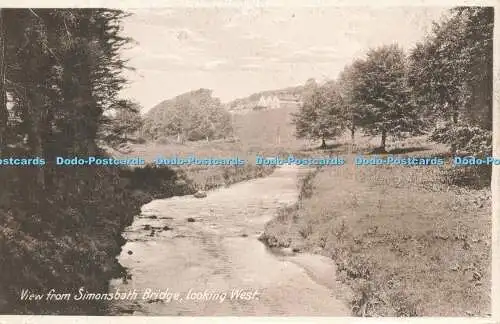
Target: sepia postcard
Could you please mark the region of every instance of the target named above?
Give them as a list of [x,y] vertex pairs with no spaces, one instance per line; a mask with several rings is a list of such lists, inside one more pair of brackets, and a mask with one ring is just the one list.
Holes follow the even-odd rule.
[[0,10],[0,317],[0,323],[58,321],[41,315],[75,316],[74,321],[182,320],[192,318],[201,322],[237,320],[237,316],[266,322],[300,316],[312,323],[337,320],[423,318],[488,323],[499,321],[498,266],[498,191],[500,184],[499,124],[496,8],[494,2],[423,1],[417,4],[407,1],[380,3],[243,1],[62,4],[4,4]]

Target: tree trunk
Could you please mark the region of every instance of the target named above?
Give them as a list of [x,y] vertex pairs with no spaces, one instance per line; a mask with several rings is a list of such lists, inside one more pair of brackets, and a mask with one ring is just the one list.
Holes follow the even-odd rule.
[[[458,110],[456,105],[454,103],[453,106],[453,110],[452,117],[453,127],[456,127],[458,123]],[[452,142],[451,147],[451,153],[455,155],[457,151],[457,146],[455,142]]]
[[77,110],[75,100],[76,95],[75,90],[76,87],[73,78],[73,72],[75,65],[71,58],[70,53],[66,53],[63,62],[62,91],[64,110],[66,114],[65,118],[62,120],[64,136],[61,140],[61,142],[58,148],[60,152],[68,153],[72,155],[78,155],[77,141],[79,144],[82,139],[78,139],[76,129],[78,125],[77,117]]
[[350,127],[351,135],[351,141],[350,145],[349,152],[350,153],[354,152],[355,148],[355,128],[354,125],[351,129]]
[[[42,144],[41,127],[41,120],[40,115],[43,108],[38,94],[33,93],[26,97],[26,102],[27,114],[31,122],[29,126],[28,133],[28,145],[30,150],[30,154],[34,157],[42,158],[44,157]],[[45,181],[44,168],[40,167],[36,169],[36,175],[35,180],[37,185],[39,189],[44,190],[45,188]]]
[[387,133],[386,130],[382,130],[381,147],[380,146],[381,151],[385,152],[386,144]]
[[325,138],[322,138],[322,142],[321,147],[322,149],[326,148],[326,143]]
[[6,145],[6,139],[8,116],[7,104],[6,91],[6,81],[5,47],[5,37],[3,17],[2,15],[3,13],[1,8],[0,10],[0,152],[4,152],[3,151]]
[[[80,114],[82,115],[84,123],[80,131],[79,137],[86,139],[82,144],[81,150],[81,154],[95,155],[97,151],[96,139],[97,137],[99,125],[99,120],[102,113],[96,103],[93,96],[92,90],[91,61],[92,61],[91,56],[92,55],[88,49],[84,49],[80,55],[81,61],[78,76],[78,95],[81,99],[82,105]],[[80,28],[84,30],[88,30],[86,20],[84,22]],[[124,135],[125,141],[128,141],[127,130],[125,130]]]

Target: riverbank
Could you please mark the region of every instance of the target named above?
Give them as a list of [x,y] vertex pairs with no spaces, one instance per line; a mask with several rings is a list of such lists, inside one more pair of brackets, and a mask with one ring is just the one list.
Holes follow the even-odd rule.
[[[13,168],[0,169],[0,177],[9,190],[2,192],[0,211],[0,271],[2,275],[0,279],[0,312],[6,314],[58,314],[69,315],[100,314],[102,308],[99,303],[66,301],[55,302],[46,299],[47,294],[51,291],[64,294],[75,294],[81,286],[96,293],[106,291],[109,278],[119,271],[115,256],[119,253],[122,242],[121,232],[133,219],[140,210],[140,202],[134,198],[128,190],[124,189],[124,183],[116,168],[97,168],[45,169],[47,181],[50,177],[46,174],[51,172],[51,187],[39,192],[29,192],[23,185],[25,177],[33,177],[34,169]],[[45,297],[39,300],[30,300],[22,297],[24,291]]]
[[[354,316],[484,316],[490,313],[491,192],[489,188],[475,189],[454,186],[446,183],[447,170],[442,167],[377,166],[353,167],[324,167],[309,174],[302,183],[302,198],[297,205],[282,210],[276,218],[268,224],[261,239],[270,246],[285,248],[292,250],[317,253],[333,259],[337,265],[337,276],[354,293],[345,301],[352,305]],[[442,153],[424,149],[414,154],[429,156]]]
[[[127,153],[109,150],[115,156],[121,158],[141,157],[146,161],[152,161],[160,156],[165,157],[186,157],[192,155],[201,158],[232,158],[237,157],[249,161],[242,166],[220,165],[194,165],[170,166],[166,169],[162,166],[156,167],[149,163],[140,170],[131,169],[125,172],[127,177],[135,179],[133,188],[145,203],[152,199],[168,198],[153,188],[163,187],[157,182],[164,178],[169,179],[169,175],[163,173],[162,169],[174,170],[178,179],[175,186],[175,192],[186,190],[189,195],[199,190],[207,191],[245,181],[270,175],[276,169],[271,166],[259,166],[254,164],[254,155],[250,152],[269,152],[269,149],[261,149],[246,146],[242,148],[240,143],[221,141],[207,142],[201,141],[187,144],[165,144],[151,143],[130,145]],[[145,177],[148,181],[141,181]]]

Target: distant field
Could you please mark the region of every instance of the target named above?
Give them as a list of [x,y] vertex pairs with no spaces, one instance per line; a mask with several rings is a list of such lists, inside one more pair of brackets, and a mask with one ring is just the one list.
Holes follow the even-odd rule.
[[295,127],[292,123],[292,118],[291,113],[298,109],[289,107],[269,110],[257,111],[252,111],[245,114],[233,114],[233,125],[235,134],[240,140],[243,146],[253,151],[263,149],[276,152],[283,151],[294,151],[300,149],[308,143],[304,140],[295,139]]
[[[318,169],[307,178],[303,187],[303,198],[296,207],[283,210],[276,219],[268,224],[264,238],[271,245],[311,251],[332,257],[338,265],[338,277],[351,288],[352,292],[347,301],[353,306],[353,313],[360,316],[460,316],[485,315],[490,313],[491,192],[490,188],[478,190],[459,188],[443,182],[447,167],[363,166],[346,166],[342,167],[326,167]],[[414,144],[423,148],[407,155],[431,156],[445,153],[442,147],[426,143],[421,139]],[[349,149],[343,145],[332,152],[346,153]],[[416,146],[406,143],[398,143],[403,146]],[[366,146],[360,151],[370,151]]]

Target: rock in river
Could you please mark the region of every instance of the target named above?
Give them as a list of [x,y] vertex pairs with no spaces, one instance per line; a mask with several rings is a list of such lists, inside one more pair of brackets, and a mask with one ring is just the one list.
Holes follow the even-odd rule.
[[196,192],[193,196],[196,198],[203,198],[207,197],[207,193],[204,191],[200,191]]

